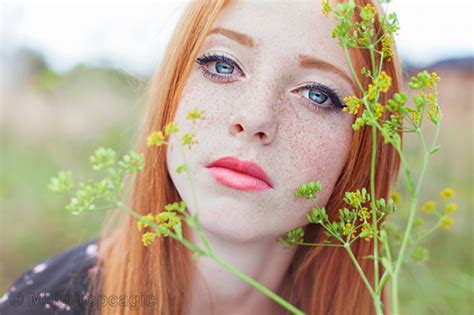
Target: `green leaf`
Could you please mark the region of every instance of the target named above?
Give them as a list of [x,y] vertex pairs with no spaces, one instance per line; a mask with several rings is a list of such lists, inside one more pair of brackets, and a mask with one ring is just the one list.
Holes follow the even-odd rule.
[[440,148],[440,146],[436,146],[434,147],[433,147],[429,153],[430,155],[436,153]]

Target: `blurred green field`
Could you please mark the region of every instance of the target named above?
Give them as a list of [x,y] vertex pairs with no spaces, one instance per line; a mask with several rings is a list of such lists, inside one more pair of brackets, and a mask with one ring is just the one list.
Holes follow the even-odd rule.
[[[4,86],[2,91],[0,195],[1,207],[1,239],[0,290],[4,292],[20,274],[41,261],[67,248],[96,236],[105,213],[93,212],[75,216],[63,209],[68,200],[47,190],[48,180],[60,170],[69,169],[83,180],[92,174],[88,159],[99,145],[113,147],[120,155],[133,148],[139,122],[144,106],[143,94],[147,78],[141,78],[110,68],[79,66],[64,74],[56,74],[36,55],[27,53],[19,59],[26,65],[22,73],[11,72],[12,83]],[[440,138],[441,149],[431,160],[421,200],[438,199],[438,191],[447,186],[454,188],[459,209],[453,215],[456,221],[451,231],[438,231],[423,243],[430,249],[430,260],[425,264],[409,263],[400,283],[403,314],[474,314],[474,267],[472,211],[474,205],[473,182],[473,110],[474,76],[472,69],[465,70],[444,68],[437,71],[441,78],[440,87],[441,104],[444,116]],[[419,143],[411,136],[406,138],[406,151],[415,167],[419,164]],[[432,219],[429,215],[421,214],[428,224]],[[405,194],[399,180],[396,190]],[[407,213],[399,212],[398,217],[403,218]]]

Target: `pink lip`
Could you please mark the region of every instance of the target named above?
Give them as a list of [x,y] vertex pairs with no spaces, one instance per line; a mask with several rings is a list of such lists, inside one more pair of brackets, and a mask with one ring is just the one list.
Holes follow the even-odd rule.
[[219,159],[208,164],[206,166],[211,172],[215,179],[222,184],[240,190],[254,190],[259,191],[274,188],[270,180],[263,170],[256,164],[252,162],[239,160],[238,158],[229,156]]

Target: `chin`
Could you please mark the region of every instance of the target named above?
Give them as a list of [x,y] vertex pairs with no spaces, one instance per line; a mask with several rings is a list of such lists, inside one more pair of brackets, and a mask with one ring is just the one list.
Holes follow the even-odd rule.
[[260,224],[255,223],[251,224],[246,218],[242,217],[235,219],[230,216],[220,215],[209,215],[210,213],[199,215],[201,225],[207,236],[210,237],[229,242],[242,243],[253,242],[261,238],[269,235],[261,230]]

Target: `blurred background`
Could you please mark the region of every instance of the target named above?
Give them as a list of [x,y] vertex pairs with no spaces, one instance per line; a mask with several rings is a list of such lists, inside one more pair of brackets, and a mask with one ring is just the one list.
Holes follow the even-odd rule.
[[[4,292],[15,279],[32,266],[66,249],[96,236],[105,213],[93,212],[75,216],[63,209],[68,199],[54,194],[47,189],[49,179],[63,169],[72,170],[78,180],[84,180],[93,175],[87,159],[99,145],[112,147],[120,155],[132,149],[145,101],[143,96],[147,81],[160,61],[174,27],[187,1],[42,1],[9,1],[0,3],[1,31],[1,45],[0,188],[1,223],[0,256],[0,291]],[[441,150],[431,159],[421,201],[437,200],[440,189],[451,186],[456,192],[455,202],[460,206],[452,215],[455,221],[450,231],[437,231],[424,242],[429,251],[429,260],[423,264],[409,262],[401,282],[403,314],[474,314],[474,271],[472,213],[474,204],[473,181],[473,159],[474,33],[472,1],[395,0],[388,9],[397,13],[401,27],[396,40],[407,79],[422,68],[437,72],[441,78],[439,90],[443,118],[440,138]],[[418,141],[407,135],[405,149],[415,168],[420,162]],[[434,215],[420,214],[428,226],[434,222]],[[401,177],[397,188],[405,196]],[[398,218],[402,218],[407,214],[402,211]]]

